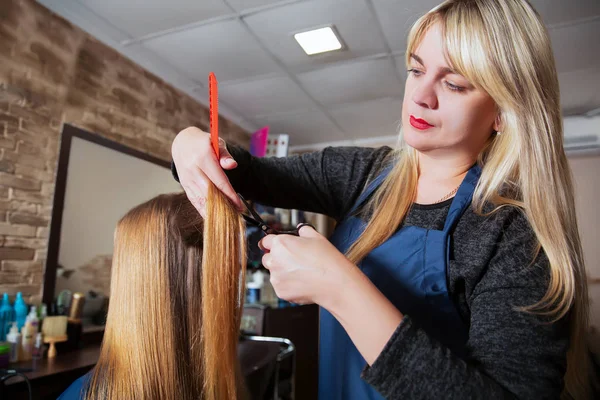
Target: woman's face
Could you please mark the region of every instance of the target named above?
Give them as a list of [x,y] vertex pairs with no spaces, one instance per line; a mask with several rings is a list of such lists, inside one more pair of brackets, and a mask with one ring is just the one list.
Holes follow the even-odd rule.
[[498,113],[494,102],[488,94],[472,85],[462,76],[452,71],[446,63],[439,24],[431,26],[411,56],[403,103],[402,120],[405,142],[420,152],[435,155],[467,154],[475,157],[481,150],[493,130],[497,128],[495,121]]

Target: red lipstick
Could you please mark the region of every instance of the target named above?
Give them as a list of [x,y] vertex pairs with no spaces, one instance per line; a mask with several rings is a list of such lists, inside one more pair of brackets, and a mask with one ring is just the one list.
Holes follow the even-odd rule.
[[432,125],[425,120],[417,118],[413,117],[415,116],[410,115],[410,124],[417,129],[421,130],[425,130],[430,128],[434,126]]

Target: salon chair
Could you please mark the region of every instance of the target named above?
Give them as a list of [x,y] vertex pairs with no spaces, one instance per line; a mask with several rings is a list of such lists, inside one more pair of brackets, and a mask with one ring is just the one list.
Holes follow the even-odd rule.
[[245,378],[246,386],[252,400],[294,400],[295,366],[295,347],[289,339],[260,336],[242,335],[239,342],[238,355],[243,369],[242,373]]

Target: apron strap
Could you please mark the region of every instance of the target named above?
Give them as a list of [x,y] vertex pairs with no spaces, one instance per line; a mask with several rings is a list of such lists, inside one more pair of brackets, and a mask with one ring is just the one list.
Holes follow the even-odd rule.
[[369,184],[365,190],[361,194],[356,202],[353,206],[349,213],[349,215],[353,214],[367,199],[383,182],[389,174],[393,168],[394,164],[392,164],[385,167],[380,174],[375,177]]
[[478,165],[474,165],[468,172],[460,186],[455,196],[445,222],[444,230],[445,234],[450,232],[458,221],[460,217],[468,207],[472,200],[473,194],[481,173],[481,167]]

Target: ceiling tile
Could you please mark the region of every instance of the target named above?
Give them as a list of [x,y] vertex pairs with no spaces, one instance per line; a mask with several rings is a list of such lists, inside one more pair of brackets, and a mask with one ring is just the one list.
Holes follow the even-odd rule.
[[600,38],[600,18],[588,22],[551,29],[550,34],[557,65],[558,72],[567,72],[575,70],[594,68],[600,66],[600,53],[598,50],[598,41]]
[[128,33],[134,37],[138,37],[195,22],[230,14],[231,11],[222,0],[170,0],[166,2],[162,0],[80,0],[96,13],[123,31]]
[[259,126],[270,125],[270,133],[275,134],[286,133],[290,135],[290,146],[296,146],[324,142],[344,140],[348,139],[322,111],[312,111],[296,114],[291,114],[272,116],[255,119],[254,122]]
[[[331,62],[381,53],[385,51],[383,39],[376,28],[376,21],[363,0],[308,0],[256,13],[245,18],[246,22],[271,51],[288,66],[295,67],[326,64]],[[334,25],[348,49],[340,51],[312,56],[307,56],[293,37],[294,33],[330,25]]]
[[596,0],[571,0],[567,1],[563,0],[531,0],[531,3],[541,16],[546,25],[551,25],[559,23],[563,23],[579,19],[588,18],[600,15],[600,1]]
[[561,99],[561,107],[566,114],[584,113],[593,109],[600,108],[600,65],[595,69],[573,71],[559,74],[559,80]]
[[186,73],[192,78],[202,82],[206,82],[208,73],[214,71],[219,81],[233,80],[279,72],[279,68],[273,61],[248,34],[237,20],[223,21],[165,35],[146,41],[143,45],[155,52]]
[[351,139],[373,137],[388,136],[397,134],[401,119],[402,99],[398,98],[390,98],[349,105],[329,110],[329,112]]
[[403,84],[400,83],[390,59],[386,58],[345,63],[305,73],[298,75],[298,79],[312,96],[319,102],[324,105],[364,101],[382,97],[401,96],[403,92]]
[[404,52],[406,49],[408,34],[413,23],[421,16],[432,8],[440,3],[440,0],[401,1],[395,0],[373,0],[377,16],[380,22],[388,43],[392,51],[400,51]]
[[236,11],[241,13],[244,11],[272,5],[279,3],[285,3],[285,1],[279,0],[226,0]]
[[220,97],[247,118],[278,113],[310,109],[315,107],[314,102],[299,88],[297,84],[287,77],[277,77],[265,79],[255,80],[239,83],[235,83],[219,86]]
[[408,74],[406,65],[405,56],[401,55],[399,56],[394,57],[396,67],[403,81],[404,84],[405,82]]

